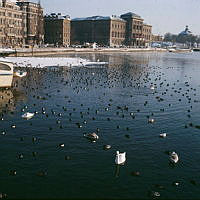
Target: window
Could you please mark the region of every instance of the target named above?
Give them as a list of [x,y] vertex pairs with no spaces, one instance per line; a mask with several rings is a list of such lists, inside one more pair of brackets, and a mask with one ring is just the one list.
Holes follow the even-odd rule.
[[11,69],[8,65],[0,63],[0,70],[11,71]]

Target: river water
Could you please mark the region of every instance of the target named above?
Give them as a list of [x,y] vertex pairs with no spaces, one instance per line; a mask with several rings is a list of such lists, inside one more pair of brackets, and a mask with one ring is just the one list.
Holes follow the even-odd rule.
[[[0,193],[5,194],[11,199],[64,199],[149,199],[153,198],[168,199],[199,199],[200,175],[200,79],[200,53],[186,53],[182,54],[170,53],[124,53],[122,54],[78,54],[67,55],[71,57],[78,57],[109,62],[109,66],[101,67],[94,67],[60,68],[54,67],[46,69],[33,69],[29,68],[27,77],[14,80],[14,86],[11,90],[0,90],[0,142],[0,156],[1,160],[0,171]],[[116,151],[126,152],[126,161],[124,165],[116,166],[115,161]],[[170,164],[168,152],[174,151],[179,155],[179,162],[174,165]],[[94,143],[86,139],[83,134],[95,132],[100,138]],[[22,119],[21,115],[26,112],[36,112],[35,116],[29,120]],[[167,133],[167,138],[159,138],[160,133]],[[103,145],[111,145],[111,149],[105,150]],[[148,123],[148,119],[154,119],[155,123]],[[153,84],[154,89],[150,89]]]

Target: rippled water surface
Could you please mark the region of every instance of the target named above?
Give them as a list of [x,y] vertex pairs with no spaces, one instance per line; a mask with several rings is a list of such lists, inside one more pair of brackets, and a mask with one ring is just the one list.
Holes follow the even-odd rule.
[[[92,54],[68,55],[72,57],[80,57],[92,60],[108,61],[109,65],[104,67],[76,68],[66,68],[28,69],[28,76],[22,79],[14,79],[14,88],[0,91],[0,156],[1,160],[0,171],[0,193],[7,194],[7,198],[39,199],[43,198],[70,199],[143,199],[154,198],[155,192],[160,193],[160,199],[199,199],[200,179],[200,90],[200,53],[194,53],[178,54],[174,53],[130,53],[126,54]],[[121,166],[115,166],[115,154],[117,150],[127,153],[125,165]],[[179,162],[175,165],[170,165],[168,152],[176,151],[179,156]],[[96,132],[100,138],[94,143],[84,138],[82,134]],[[21,115],[26,112],[37,112],[33,118],[29,120],[22,119]],[[160,138],[159,133],[167,133],[167,138]],[[106,150],[102,147],[107,144],[111,145],[111,149]],[[155,123],[148,123],[148,119],[154,119]],[[134,176],[134,172],[138,172],[139,176]],[[177,187],[174,182],[180,183]],[[149,88],[154,85],[154,90]],[[64,143],[64,147],[59,146]]]

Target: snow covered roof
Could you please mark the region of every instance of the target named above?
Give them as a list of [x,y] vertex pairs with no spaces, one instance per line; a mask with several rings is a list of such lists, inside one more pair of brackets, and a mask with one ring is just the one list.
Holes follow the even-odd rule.
[[124,21],[126,20],[124,20],[118,16],[114,15],[110,16],[95,16],[83,18],[75,18],[71,20],[74,21],[85,21],[88,20],[86,21],[94,20],[92,21],[103,20],[118,20],[126,22]]
[[51,19],[49,20],[56,19],[62,20],[66,19],[70,19],[70,16],[68,15],[62,15],[61,13],[55,14],[57,13],[52,13],[49,15],[45,15],[45,19]]
[[142,17],[134,13],[130,12],[127,13],[126,13],[120,16],[121,17],[131,17],[134,18],[132,17],[140,18]]

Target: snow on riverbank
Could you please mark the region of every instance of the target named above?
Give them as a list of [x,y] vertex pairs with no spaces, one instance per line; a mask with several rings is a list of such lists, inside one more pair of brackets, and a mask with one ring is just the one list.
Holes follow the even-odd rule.
[[88,60],[80,58],[68,58],[58,57],[60,58],[54,57],[8,57],[6,58],[1,58],[0,61],[6,61],[13,62],[16,66],[21,67],[25,67],[42,68],[52,66],[56,66],[61,67],[65,66],[70,67],[78,67],[82,66],[89,67],[96,66],[100,66],[108,64],[109,63],[103,62],[91,62]]

